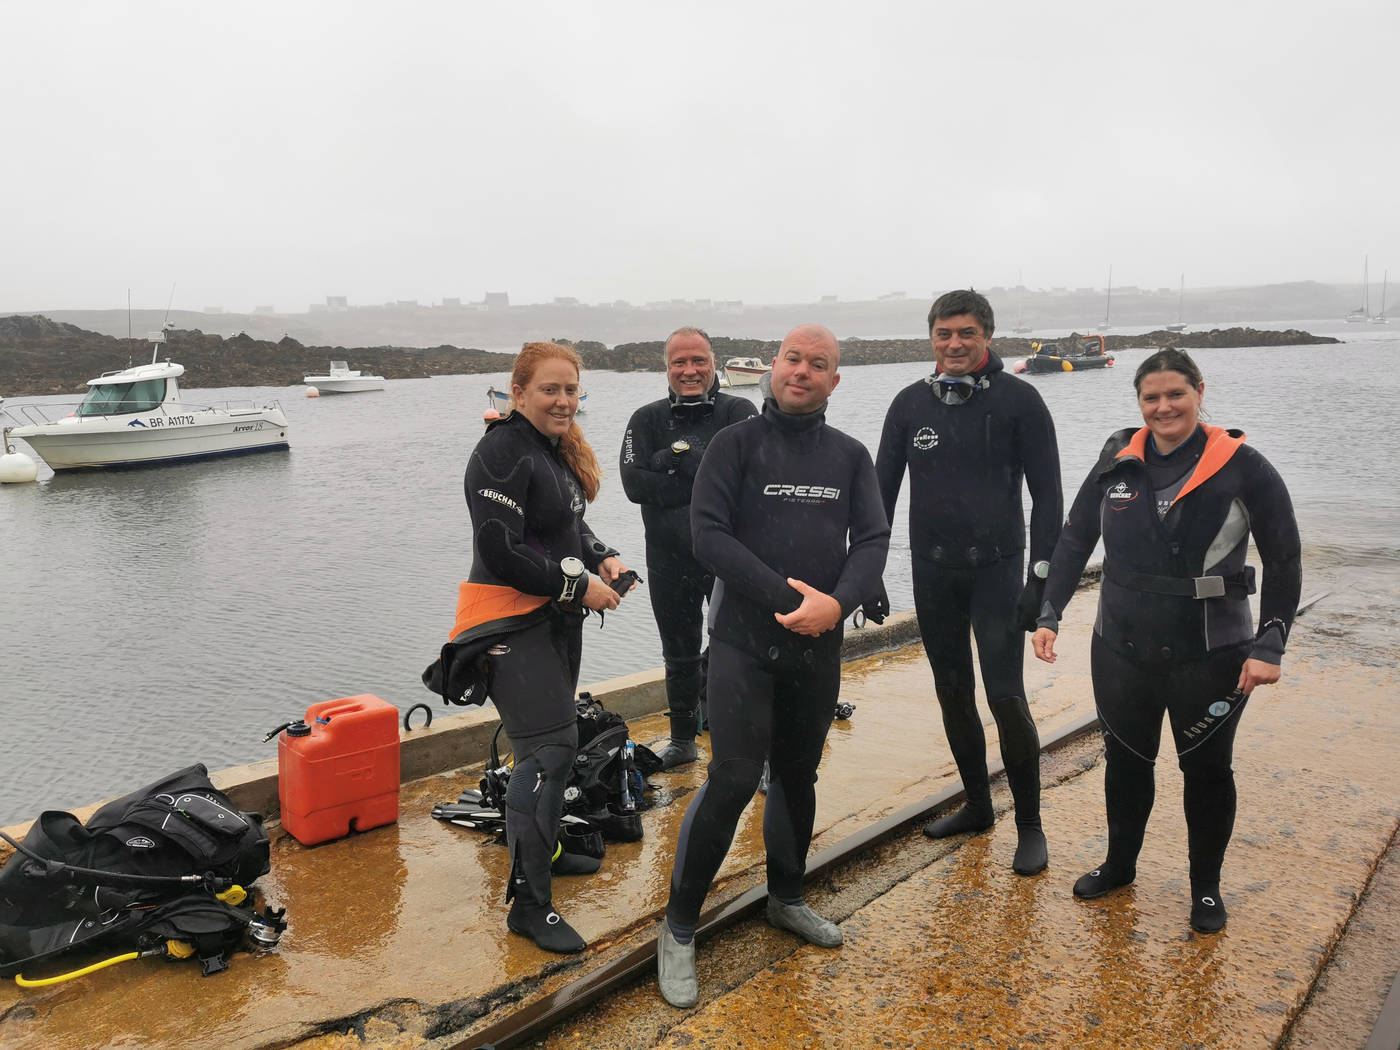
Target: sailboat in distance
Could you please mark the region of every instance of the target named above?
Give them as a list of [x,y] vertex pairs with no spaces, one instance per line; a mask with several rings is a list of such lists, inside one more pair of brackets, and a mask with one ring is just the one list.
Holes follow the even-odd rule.
[[1017,319],[1012,329],[1013,334],[1021,335],[1032,332],[1032,327],[1024,322],[1024,301],[1025,289],[1023,281],[1018,277],[1019,294]]
[[1346,323],[1365,323],[1370,320],[1369,305],[1368,256],[1363,263],[1362,302],[1361,306],[1351,310],[1346,314],[1344,319]]
[[1109,268],[1105,315],[1104,320],[1096,327],[1101,331],[1107,331],[1111,329],[1111,299],[1112,277],[1112,264]]
[[1388,278],[1388,270],[1384,271],[1380,310],[1378,314],[1370,317],[1370,323],[1377,324],[1389,324],[1389,320],[1386,315],[1385,310],[1385,303]]
[[1179,296],[1178,316],[1176,322],[1167,325],[1166,330],[1170,332],[1177,333],[1184,332],[1188,326],[1184,320],[1184,272],[1181,277]]

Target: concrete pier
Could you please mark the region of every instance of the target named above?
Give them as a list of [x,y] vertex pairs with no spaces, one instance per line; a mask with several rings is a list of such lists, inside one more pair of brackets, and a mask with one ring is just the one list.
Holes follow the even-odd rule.
[[[812,948],[758,920],[738,924],[700,944],[701,1004],[689,1012],[666,1007],[648,977],[591,1008],[535,1044],[559,1047],[1364,1047],[1400,961],[1400,869],[1391,856],[1400,813],[1400,682],[1390,661],[1347,650],[1304,620],[1295,632],[1281,685],[1257,692],[1244,715],[1235,752],[1240,812],[1222,883],[1230,924],[1217,936],[1191,933],[1180,778],[1168,743],[1158,765],[1158,795],[1135,886],[1096,902],[1075,901],[1069,887],[1105,850],[1101,744],[1093,735],[1046,757],[1043,805],[1052,866],[1029,880],[1009,871],[1016,838],[1004,784],[996,787],[999,824],[984,835],[934,843],[912,828],[810,885],[810,903],[842,923],[847,943],[839,952]],[[406,782],[398,824],[311,849],[275,833],[272,874],[257,883],[263,898],[288,909],[289,929],[274,954],[235,956],[227,974],[204,979],[195,964],[150,960],[127,963],[51,988],[28,991],[0,983],[0,1048],[102,1047],[464,1047],[506,1015],[651,940],[664,903],[679,821],[704,767],[653,777],[658,805],[645,814],[643,841],[610,845],[600,874],[555,880],[557,906],[591,943],[585,955],[561,960],[505,932],[506,850],[478,833],[438,823],[427,812],[477,781],[479,765]],[[816,852],[956,782],[922,650],[913,645],[848,663],[842,697],[857,704],[853,719],[834,725],[819,776]],[[1053,669],[1027,659],[1033,713],[1046,736],[1093,713],[1087,666],[1092,594],[1073,604]],[[762,882],[761,797],[746,814],[709,904],[735,898]],[[634,736],[645,742],[664,735],[664,719],[631,715]],[[997,755],[994,725],[988,717],[989,758]]]

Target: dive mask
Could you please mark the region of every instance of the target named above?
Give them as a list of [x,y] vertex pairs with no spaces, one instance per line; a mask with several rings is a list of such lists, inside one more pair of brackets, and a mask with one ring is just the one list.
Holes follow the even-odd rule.
[[985,377],[974,378],[970,375],[953,376],[935,372],[925,380],[930,386],[937,398],[947,405],[954,406],[960,405],[969,400],[978,389],[986,389],[990,384]]

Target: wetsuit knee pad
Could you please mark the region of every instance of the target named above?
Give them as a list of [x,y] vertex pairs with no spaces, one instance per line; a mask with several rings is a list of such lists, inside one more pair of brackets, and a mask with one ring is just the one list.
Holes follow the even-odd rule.
[[785,783],[792,789],[800,789],[805,786],[815,785],[819,778],[817,769],[808,763],[777,760],[771,760],[770,765],[770,786],[776,783]]
[[667,675],[698,675],[700,671],[701,659],[699,652],[682,657],[667,656],[663,652],[663,661]]
[[548,839],[554,835],[562,804],[564,789],[574,750],[562,744],[548,744],[539,747],[527,757],[516,764],[510,776],[505,799],[507,808],[523,815],[532,814],[541,834]]
[[1232,788],[1234,783],[1234,776],[1230,753],[1227,750],[1224,754],[1207,752],[1203,754],[1201,750],[1178,756],[1177,764],[1188,785],[1205,790],[1220,790]]
[[763,769],[763,763],[749,758],[731,758],[710,765],[706,793],[726,809],[742,810],[757,791]]
[[1020,696],[1008,696],[990,700],[989,704],[1001,738],[1001,747],[1004,759],[1008,764],[1026,761],[1039,755],[1039,742],[1038,733],[1026,699]]

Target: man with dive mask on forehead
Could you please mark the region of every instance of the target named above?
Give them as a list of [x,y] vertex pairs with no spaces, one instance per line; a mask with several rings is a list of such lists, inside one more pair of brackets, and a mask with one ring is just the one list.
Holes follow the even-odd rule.
[[[997,729],[1016,816],[1018,844],[1012,866],[1018,874],[1033,875],[1048,866],[1048,851],[1039,816],[1039,739],[1026,699],[1023,676],[1024,632],[1035,629],[1049,561],[1059,534],[1063,507],[1054,423],[1040,395],[1029,383],[1007,372],[990,346],[995,316],[986,298],[971,289],[946,293],[933,303],[928,319],[935,373],[897,393],[886,415],[876,465],[886,514],[893,519],[906,467],[910,477],[909,533],[916,612],[949,744],[967,793],[964,807],[925,826],[925,834],[935,838],[985,830],[994,824],[982,723],[976,707],[971,637],[975,636],[984,689]],[[1026,569],[1026,524],[1022,501],[1023,479],[1031,494],[1029,573]]]

